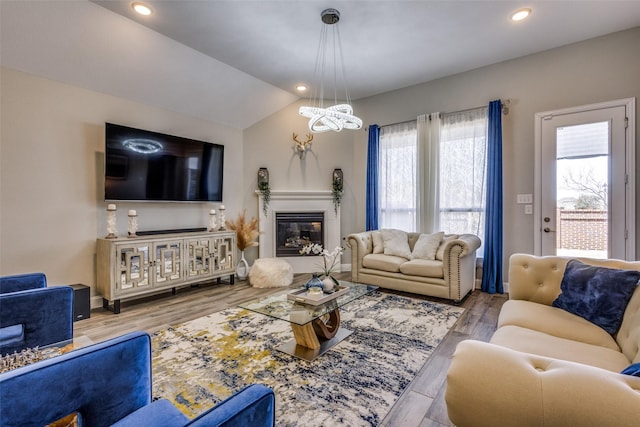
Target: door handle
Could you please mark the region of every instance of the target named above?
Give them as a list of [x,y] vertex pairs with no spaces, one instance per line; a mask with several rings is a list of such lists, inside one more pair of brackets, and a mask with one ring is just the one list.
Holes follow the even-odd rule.
[[548,227],[546,227],[542,230],[547,233],[551,232],[555,232],[555,230],[552,230]]

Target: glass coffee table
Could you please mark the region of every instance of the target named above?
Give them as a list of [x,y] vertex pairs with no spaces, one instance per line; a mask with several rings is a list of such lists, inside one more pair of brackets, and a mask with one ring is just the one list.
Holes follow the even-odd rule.
[[305,360],[311,361],[323,354],[353,333],[353,331],[345,328],[340,328],[340,318],[339,309],[349,303],[376,290],[377,286],[358,284],[346,281],[339,281],[339,287],[347,288],[335,298],[323,303],[318,304],[301,302],[290,299],[289,294],[297,294],[301,290],[294,290],[290,289],[263,297],[251,300],[239,305],[242,308],[289,322],[294,334],[295,339],[281,345],[275,349]]

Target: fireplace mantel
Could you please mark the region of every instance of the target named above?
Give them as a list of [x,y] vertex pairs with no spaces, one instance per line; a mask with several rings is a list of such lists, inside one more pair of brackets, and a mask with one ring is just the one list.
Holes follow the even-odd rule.
[[[263,209],[264,203],[262,195],[257,190],[258,200],[259,226],[260,233],[259,240],[259,257],[275,257],[275,248],[276,244],[275,237],[275,212],[324,212],[324,240],[329,251],[341,244],[340,227],[340,208],[335,212],[332,191],[276,191],[272,190],[266,216]],[[304,256],[302,257],[278,257],[292,264],[295,273],[311,273],[319,270],[318,264],[322,261],[316,256]]]

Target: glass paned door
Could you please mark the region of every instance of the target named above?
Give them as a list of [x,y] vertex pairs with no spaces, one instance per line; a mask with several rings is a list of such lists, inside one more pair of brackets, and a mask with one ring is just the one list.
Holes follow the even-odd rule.
[[556,255],[598,258],[608,258],[608,240],[609,218],[608,211],[609,163],[610,158],[609,147],[610,121],[604,121],[556,128]]
[[598,258],[626,258],[626,179],[625,106],[619,106],[565,114],[550,115],[541,119],[541,159],[538,174],[540,181],[539,241],[542,255],[553,255]]

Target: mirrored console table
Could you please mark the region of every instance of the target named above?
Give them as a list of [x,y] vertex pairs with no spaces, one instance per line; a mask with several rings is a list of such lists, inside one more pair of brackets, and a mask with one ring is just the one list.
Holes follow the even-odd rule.
[[171,289],[175,294],[175,289],[180,286],[229,277],[229,282],[233,285],[236,265],[236,234],[232,231],[220,231],[216,232],[176,233],[130,238],[124,237],[113,239],[97,239],[97,289],[103,297],[103,307],[119,314],[121,299],[139,297]]

